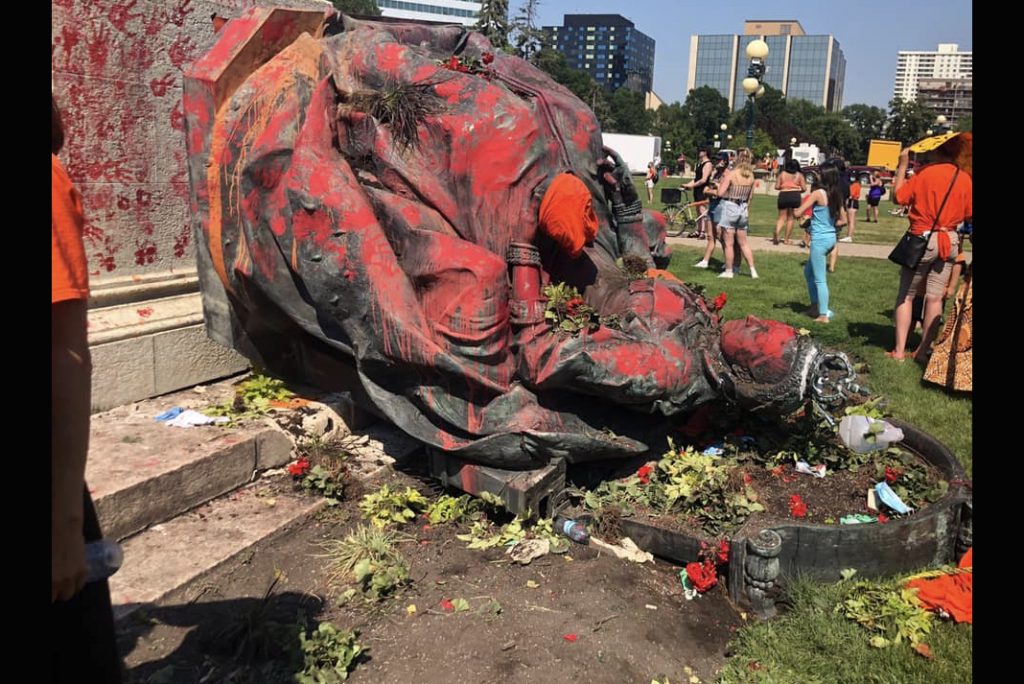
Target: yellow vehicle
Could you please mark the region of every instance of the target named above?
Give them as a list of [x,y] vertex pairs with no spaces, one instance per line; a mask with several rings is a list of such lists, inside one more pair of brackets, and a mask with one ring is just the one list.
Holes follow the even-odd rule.
[[897,141],[879,140],[871,140],[868,153],[867,166],[872,167],[881,167],[892,171],[896,170],[901,149],[901,143]]

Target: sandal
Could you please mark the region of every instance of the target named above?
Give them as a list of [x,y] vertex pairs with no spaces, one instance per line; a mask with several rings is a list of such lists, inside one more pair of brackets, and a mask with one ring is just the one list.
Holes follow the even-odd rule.
[[895,351],[888,351],[884,354],[889,358],[898,362],[902,362],[906,359],[903,356],[899,357],[895,356]]

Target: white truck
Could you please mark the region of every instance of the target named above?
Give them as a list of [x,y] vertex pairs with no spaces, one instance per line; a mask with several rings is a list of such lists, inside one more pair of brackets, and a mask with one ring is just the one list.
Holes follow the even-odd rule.
[[791,147],[791,152],[792,158],[798,161],[802,167],[807,166],[818,166],[820,159],[820,150],[816,145],[812,145],[805,143],[801,143],[800,145]]
[[661,137],[610,133],[602,133],[603,144],[617,152],[626,163],[631,173],[636,174],[645,174],[649,163],[661,158],[662,142]]

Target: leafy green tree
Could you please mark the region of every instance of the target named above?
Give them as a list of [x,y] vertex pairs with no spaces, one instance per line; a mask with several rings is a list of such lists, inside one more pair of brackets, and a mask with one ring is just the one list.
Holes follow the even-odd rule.
[[972,132],[973,118],[971,113],[960,117],[957,122],[955,130],[962,132]]
[[650,117],[648,112],[645,108],[644,95],[623,87],[615,91],[608,100],[612,120],[613,118],[611,132],[630,134],[647,135],[650,130]]
[[859,159],[861,138],[855,127],[839,113],[823,113],[809,122],[808,129],[811,137],[819,147],[827,156],[831,156],[838,152],[847,160]]
[[477,23],[474,28],[483,34],[495,48],[500,49],[506,48],[509,44],[508,0],[482,0]]
[[[664,145],[670,143],[672,156],[677,156],[681,152],[694,159],[698,142],[696,131],[686,117],[682,105],[677,102],[669,104],[665,104],[655,111],[649,112],[650,128],[651,134],[661,137]],[[665,157],[669,156],[667,151]]]
[[898,98],[890,101],[890,111],[885,133],[887,139],[899,141],[906,146],[924,137],[934,121],[934,116],[917,101],[906,101]]
[[887,112],[882,108],[865,104],[852,104],[842,109],[842,116],[851,122],[862,138],[866,140],[879,139],[883,134],[887,118]]
[[715,134],[720,132],[719,128],[722,123],[728,121],[730,116],[728,100],[715,89],[709,86],[702,86],[689,92],[685,102],[682,106],[684,115],[701,138],[700,143],[710,142]]
[[381,16],[381,11],[378,6],[376,0],[332,0],[333,6],[339,11],[349,15],[366,16]]
[[591,108],[604,130],[611,130],[614,126],[614,120],[609,109],[606,92],[588,73],[570,67],[563,54],[548,46],[544,46],[534,57],[533,62],[538,68],[547,73],[558,83],[566,87]]

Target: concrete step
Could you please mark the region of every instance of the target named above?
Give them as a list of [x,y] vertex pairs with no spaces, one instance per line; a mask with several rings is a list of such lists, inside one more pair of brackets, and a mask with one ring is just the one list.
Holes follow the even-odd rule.
[[208,502],[165,523],[155,525],[123,542],[124,560],[122,568],[109,581],[116,620],[122,619],[141,607],[181,597],[189,588],[197,585],[206,575],[222,565],[238,559],[259,545],[273,543],[274,539],[301,524],[325,505],[325,500],[295,491],[290,477],[282,474],[261,479],[236,491]]
[[153,417],[174,406],[201,410],[232,395],[233,383],[225,382],[208,388],[203,394],[190,390],[132,404],[94,415],[92,419],[86,480],[95,501],[102,528],[107,537],[119,539],[161,522],[252,481],[255,471],[282,466],[290,460],[294,443],[285,432],[269,422],[255,422],[235,427],[174,428],[156,421]]

